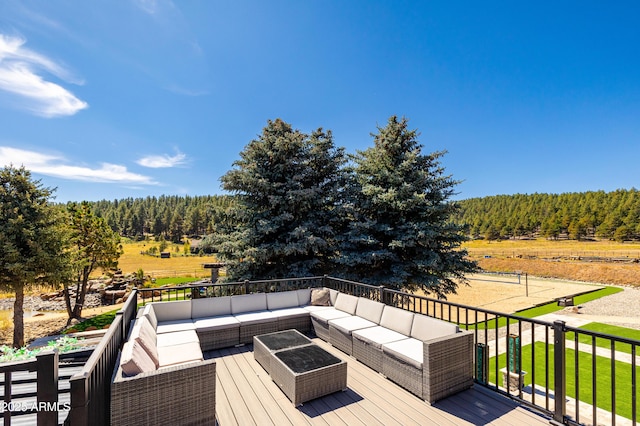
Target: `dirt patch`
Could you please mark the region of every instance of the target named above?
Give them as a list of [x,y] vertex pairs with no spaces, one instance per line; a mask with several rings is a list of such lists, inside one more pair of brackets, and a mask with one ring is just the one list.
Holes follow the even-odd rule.
[[[24,318],[25,342],[27,345],[37,338],[56,335],[60,334],[66,327],[68,317],[66,312],[40,312],[33,316]],[[83,309],[83,316],[85,320],[109,311],[118,309],[123,305],[111,305],[88,309]],[[11,345],[13,341],[13,326],[0,330],[0,345]]]
[[511,313],[553,301],[559,298],[595,290],[604,287],[597,284],[581,283],[573,281],[544,279],[521,276],[519,284],[517,276],[507,276],[477,274],[469,276],[469,285],[460,285],[456,294],[447,296],[447,301],[504,313]]

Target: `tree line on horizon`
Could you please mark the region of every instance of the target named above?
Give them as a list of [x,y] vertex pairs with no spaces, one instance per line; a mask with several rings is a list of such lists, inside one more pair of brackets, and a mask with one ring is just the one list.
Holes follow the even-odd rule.
[[459,208],[452,219],[457,223],[467,225],[470,238],[484,238],[489,240],[519,238],[535,238],[587,240],[592,239],[606,239],[618,241],[640,241],[640,191],[633,188],[628,190],[622,189],[610,192],[600,191],[591,191],[580,193],[546,194],[542,193],[489,196],[458,201]]
[[185,237],[190,238],[198,238],[213,232],[213,217],[215,211],[227,209],[234,201],[232,196],[228,195],[181,196],[173,195],[162,195],[158,197],[150,196],[143,198],[128,198],[90,202],[95,213],[104,219],[113,231],[124,237],[137,241],[152,237],[158,240],[167,240],[176,243],[182,243]]

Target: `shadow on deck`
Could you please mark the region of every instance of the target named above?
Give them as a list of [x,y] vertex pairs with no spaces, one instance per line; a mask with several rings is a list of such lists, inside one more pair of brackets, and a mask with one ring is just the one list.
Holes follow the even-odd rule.
[[549,419],[529,410],[509,399],[478,386],[430,405],[387,379],[383,376],[317,337],[314,342],[333,354],[348,362],[348,389],[306,403],[297,409],[275,384],[266,372],[254,359],[251,345],[207,352],[206,358],[217,358],[216,416],[220,426],[237,425],[360,425],[364,426],[381,425],[480,425],[549,424]]

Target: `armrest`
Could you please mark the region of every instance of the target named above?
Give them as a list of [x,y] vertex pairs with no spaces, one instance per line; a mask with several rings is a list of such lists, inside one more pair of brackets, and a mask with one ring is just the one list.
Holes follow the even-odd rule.
[[474,337],[472,332],[462,330],[457,333],[423,342],[423,399],[431,403],[472,386],[473,382],[473,347]]

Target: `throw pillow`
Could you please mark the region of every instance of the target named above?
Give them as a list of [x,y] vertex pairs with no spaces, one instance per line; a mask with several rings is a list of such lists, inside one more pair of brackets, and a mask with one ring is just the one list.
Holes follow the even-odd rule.
[[329,289],[312,289],[311,294],[311,306],[330,306],[330,294]]

